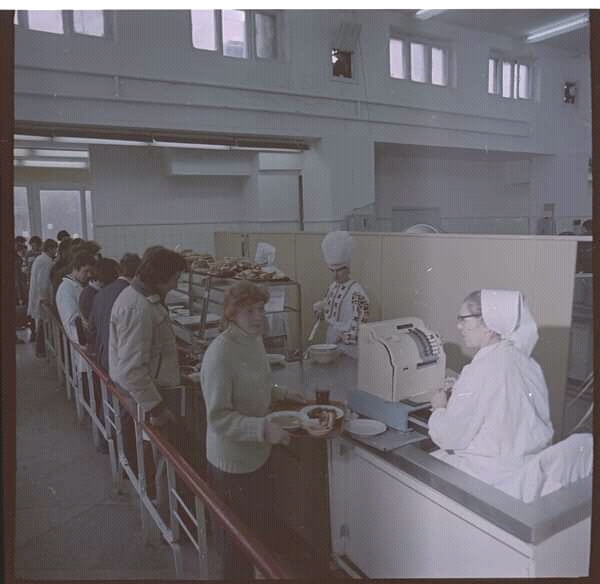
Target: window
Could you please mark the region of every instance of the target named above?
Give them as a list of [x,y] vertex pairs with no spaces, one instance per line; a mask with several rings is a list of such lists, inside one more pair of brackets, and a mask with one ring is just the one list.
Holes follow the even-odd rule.
[[499,95],[505,98],[520,99],[530,99],[532,95],[531,70],[531,65],[517,60],[504,57],[490,56],[488,63],[488,93],[491,94]]
[[18,186],[14,186],[14,231],[15,235],[21,235],[29,239],[31,233],[30,226],[29,211],[26,187]]
[[41,211],[42,239],[50,237],[56,237],[57,230],[65,229],[75,237],[83,237],[83,229],[81,195],[80,190],[39,190]]
[[342,51],[334,48],[331,53],[332,67],[332,74],[336,77],[352,78],[351,57],[352,53],[347,51]]
[[109,22],[106,17],[106,11],[92,10],[53,10],[16,10],[14,24],[32,30],[58,34],[77,34],[100,37],[108,37],[107,30]]
[[442,86],[448,86],[448,48],[427,41],[402,38],[389,38],[390,77],[400,79],[405,79],[417,82]]
[[251,56],[257,59],[276,59],[278,55],[277,17],[274,13],[250,10],[190,10],[192,44],[194,48],[218,52],[225,56],[246,59]]

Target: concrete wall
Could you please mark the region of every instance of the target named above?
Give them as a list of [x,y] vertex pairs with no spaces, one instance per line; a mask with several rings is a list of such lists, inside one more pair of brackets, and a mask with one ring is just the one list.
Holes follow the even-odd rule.
[[[123,11],[113,13],[114,38],[68,37],[16,28],[15,113],[17,123],[150,129],[185,132],[294,137],[308,140],[312,149],[299,156],[301,161],[279,174],[269,172],[238,176],[217,176],[214,167],[203,170],[208,174],[173,180],[151,150],[137,150],[123,158],[120,150],[108,155],[94,150],[91,156],[97,229],[111,239],[121,227],[151,222],[169,225],[192,223],[204,233],[203,222],[232,225],[249,220],[256,229],[297,229],[296,176],[301,171],[304,181],[305,229],[319,231],[338,226],[349,211],[373,203],[383,216],[406,195],[423,204],[439,205],[450,229],[492,229],[500,219],[519,217],[528,225],[534,225],[544,202],[556,202],[556,213],[568,226],[572,217],[591,216],[591,185],[587,180],[587,161],[591,154],[590,70],[588,57],[574,57],[541,45],[521,45],[501,36],[446,25],[436,20],[417,22],[410,11],[298,10],[281,12],[283,56],[277,61],[235,59],[192,48],[187,11]],[[437,87],[389,78],[387,42],[391,27],[409,33],[448,40],[456,67],[450,87]],[[487,94],[487,60],[490,47],[535,59],[538,88],[536,100],[508,100]],[[362,31],[353,58],[354,79],[332,78],[329,52],[342,21],[359,22]],[[505,184],[505,159],[498,152],[517,160],[531,161],[528,180],[516,186]],[[578,97],[576,105],[562,103],[562,85],[567,78],[578,82]],[[424,150],[408,159],[398,145],[446,149],[433,155]],[[460,163],[449,163],[458,149],[464,149]],[[209,248],[213,239],[202,236],[199,243]],[[115,192],[124,199],[108,202]],[[481,160],[480,153],[491,154],[488,161]],[[136,166],[123,161],[136,159]]]

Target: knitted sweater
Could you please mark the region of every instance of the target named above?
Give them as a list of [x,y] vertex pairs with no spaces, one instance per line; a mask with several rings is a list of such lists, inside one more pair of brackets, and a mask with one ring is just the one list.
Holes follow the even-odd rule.
[[209,346],[203,358],[201,370],[201,384],[207,410],[207,431],[206,444],[208,461],[214,466],[226,472],[238,474],[252,472],[264,465],[269,457],[271,446],[263,440],[264,417],[270,409],[272,398],[283,399],[284,389],[272,385],[270,368],[261,336],[250,336],[232,323]]

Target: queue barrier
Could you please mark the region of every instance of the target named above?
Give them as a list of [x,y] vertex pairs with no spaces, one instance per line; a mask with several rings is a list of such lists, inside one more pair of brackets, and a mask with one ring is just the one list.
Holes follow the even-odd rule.
[[[53,357],[60,383],[64,382],[68,400],[74,397],[78,422],[83,423],[85,413],[90,417],[94,444],[98,446],[102,438],[108,444],[110,469],[115,492],[124,493],[123,479],[125,474],[139,497],[142,531],[145,544],[150,540],[153,524],[172,549],[176,574],[179,578],[183,573],[181,542],[183,534],[196,550],[198,562],[198,576],[203,579],[209,578],[206,524],[207,509],[254,565],[256,577],[272,579],[287,579],[292,577],[253,531],[243,523],[168,440],[161,429],[139,420],[132,399],[110,379],[108,375],[81,346],[69,339],[54,307],[42,300],[41,310],[48,362]],[[137,469],[137,477],[126,455],[123,440],[122,415],[124,409],[134,420]],[[155,497],[149,497],[144,462],[144,441],[149,442],[157,460]],[[102,404],[103,420],[98,416],[94,392],[94,376],[99,381]],[[192,493],[194,505],[192,509],[184,502],[183,485]],[[167,496],[162,495],[161,482],[166,473]],[[87,393],[83,389],[82,376],[87,377]]]

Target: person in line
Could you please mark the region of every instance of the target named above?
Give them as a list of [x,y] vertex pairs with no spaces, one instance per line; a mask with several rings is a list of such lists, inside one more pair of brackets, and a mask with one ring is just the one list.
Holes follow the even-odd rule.
[[89,325],[89,318],[94,298],[100,289],[117,279],[120,273],[120,266],[118,262],[111,258],[101,258],[96,261],[89,281],[82,291],[79,300],[79,304],[82,321],[86,335],[86,345],[87,343],[87,336]]
[[[269,522],[264,519],[269,516],[270,478],[269,459],[272,445],[289,443],[291,435],[267,417],[273,399],[288,399],[303,402],[302,394],[286,390],[271,383],[271,372],[263,342],[264,308],[269,296],[265,287],[243,280],[228,288],[224,296],[223,315],[226,328],[209,346],[203,358],[200,377],[207,415],[206,449],[208,481],[217,493],[230,505],[247,525],[261,533]],[[222,529],[217,529],[218,544],[223,561],[224,579],[253,579],[253,568]]]
[[34,261],[32,265],[28,302],[28,313],[36,328],[35,342],[36,356],[41,358],[45,356],[45,344],[43,324],[40,312],[40,304],[43,299],[52,304],[52,286],[50,278],[50,273],[57,250],[57,242],[52,239],[47,239],[42,246],[42,252]]
[[70,233],[66,230],[62,230],[58,231],[56,239],[60,245],[64,240],[68,239],[72,238],[71,237]]
[[[177,252],[156,246],[151,252],[146,252],[130,285],[120,292],[112,306],[109,325],[108,370],[110,377],[125,394],[139,422],[146,421],[154,425],[166,427],[167,435],[174,443],[178,441],[181,425],[174,429],[167,427],[179,411],[181,402],[179,362],[175,336],[164,301],[167,292],[176,287],[180,273],[186,269],[185,259]],[[123,415],[123,433],[125,453],[133,470],[137,473],[134,420],[129,416]],[[154,470],[151,465],[147,471],[148,485],[151,489]],[[145,459],[145,466],[151,461]]]
[[120,261],[120,275],[113,281],[102,287],[94,297],[89,315],[88,338],[88,349],[102,369],[108,373],[109,366],[108,361],[109,333],[110,316],[113,304],[118,296],[131,282],[141,262],[139,255],[134,253],[125,253]]
[[88,283],[94,266],[96,262],[93,256],[85,253],[81,253],[73,257],[70,266],[70,271],[67,275],[63,277],[56,293],[56,304],[59,316],[63,325],[65,332],[70,340],[78,344],[82,344],[83,338],[80,339],[80,334],[82,330],[81,317],[79,306],[79,298],[84,286]]
[[433,410],[428,423],[430,437],[439,448],[433,455],[491,485],[498,485],[520,469],[531,456],[541,451],[551,443],[553,432],[550,416],[548,391],[541,367],[530,355],[538,339],[537,326],[521,293],[515,290],[491,290],[483,289],[471,293],[465,299],[458,313],[458,328],[466,347],[477,351],[470,364],[466,365],[452,388],[449,400],[443,388],[432,395],[431,402]]
[[54,297],[62,280],[62,279],[68,272],[73,257],[72,250],[72,240],[69,236],[58,243],[57,254],[54,263],[52,267],[50,276],[53,287]]
[[324,260],[330,271],[334,274],[334,279],[327,291],[325,298],[313,304],[313,310],[317,318],[324,319],[328,325],[326,337],[326,343],[339,344],[343,351],[352,356],[356,356],[356,348],[359,323],[368,321],[369,299],[361,284],[350,278],[350,264],[354,247],[354,239],[348,231],[335,231],[327,234],[324,238],[321,245]]

